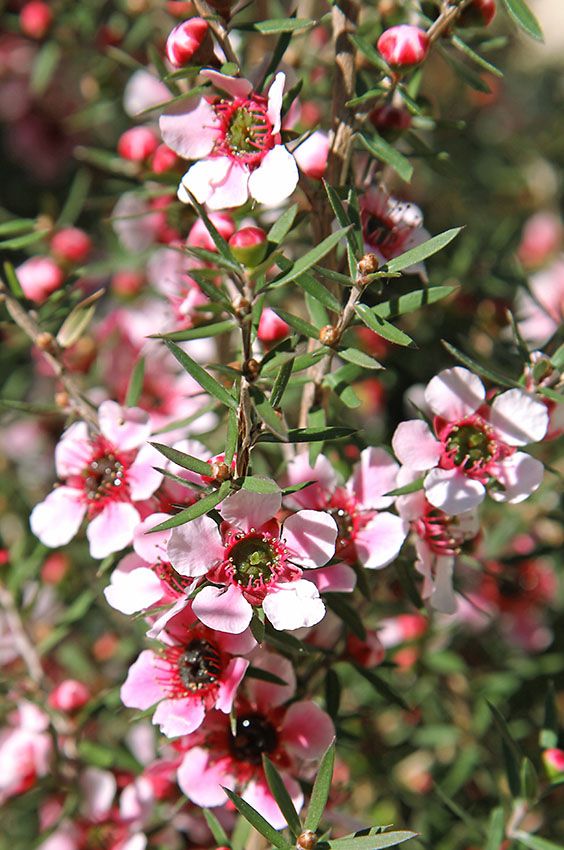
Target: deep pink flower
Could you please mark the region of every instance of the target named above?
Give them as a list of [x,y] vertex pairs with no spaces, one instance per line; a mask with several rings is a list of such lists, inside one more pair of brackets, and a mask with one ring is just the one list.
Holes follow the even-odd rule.
[[383,32],[377,43],[378,50],[387,63],[394,68],[410,67],[418,64],[425,59],[429,50],[429,39],[425,30],[413,25],[404,24],[391,27]]
[[267,786],[262,766],[262,754],[266,755],[276,764],[297,810],[303,806],[303,795],[295,777],[301,775],[304,765],[318,760],[334,738],[334,726],[328,715],[311,701],[299,701],[283,706],[295,693],[295,675],[289,660],[269,653],[262,653],[253,658],[253,665],[276,675],[288,684],[281,686],[253,679],[247,682],[247,699],[237,699],[236,713],[237,721],[235,735],[231,732],[229,719],[218,712],[211,714],[202,732],[197,733],[186,742],[189,748],[178,770],[178,784],[187,797],[199,806],[213,807],[225,805],[226,797],[222,787],[235,789],[276,828],[283,828],[285,821]]
[[65,431],[55,451],[56,472],[63,482],[32,510],[30,521],[32,531],[44,544],[53,548],[66,545],[76,534],[84,518],[89,520],[87,532],[91,555],[95,558],[102,558],[131,544],[134,530],[142,518],[135,503],[149,498],[161,483],[162,475],[152,467],[160,463],[160,454],[146,443],[151,431],[149,416],[139,408],[123,408],[113,401],[104,401],[99,409],[100,434],[91,435],[85,422],[76,422]]
[[127,678],[121,689],[121,700],[129,707],[145,710],[158,703],[153,716],[153,723],[160,726],[161,731],[170,738],[194,732],[201,725],[208,711],[216,709],[227,714],[231,711],[236,692],[249,664],[240,654],[246,654],[257,646],[249,630],[237,636],[210,630],[198,623],[188,605],[169,620],[161,637],[165,642],[159,650],[144,650],[129,670]]
[[267,97],[254,93],[250,82],[241,78],[230,77],[213,70],[207,69],[201,73],[228,96],[189,98],[173,105],[161,116],[160,127],[163,139],[170,148],[185,159],[197,160],[183,177],[178,194],[181,201],[190,203],[187,190],[213,210],[242,206],[250,197],[268,206],[276,206],[293,193],[298,181],[298,171],[294,158],[280,141],[281,110],[285,75],[279,72],[270,87]]
[[435,416],[432,430],[423,420],[412,420],[398,424],[392,440],[394,452],[402,464],[412,470],[425,474],[424,487],[426,497],[430,504],[453,516],[474,509],[484,499],[487,487],[492,499],[514,503],[521,502],[539,487],[543,476],[543,464],[526,453],[515,451],[517,447],[542,440],[548,427],[548,413],[545,405],[521,389],[511,389],[496,396],[491,405],[486,403],[486,391],[480,379],[465,368],[457,367],[444,370],[431,380],[425,391],[425,401]]
[[398,554],[408,531],[401,518],[383,509],[393,505],[393,498],[384,495],[396,487],[396,480],[399,467],[384,449],[368,448],[363,451],[350,479],[344,487],[338,485],[337,476],[331,463],[322,455],[318,456],[314,468],[310,467],[307,452],[297,455],[288,465],[287,482],[292,485],[308,481],[316,482],[288,498],[289,504],[327,511],[336,522],[339,530],[336,552],[338,557],[353,563],[357,560],[368,569],[380,569],[390,563]]
[[168,559],[180,575],[205,578],[209,583],[194,597],[193,611],[206,626],[226,632],[240,633],[250,624],[254,607],[261,606],[273,626],[278,629],[292,629],[312,625],[322,619],[325,609],[314,582],[303,578],[303,570],[315,569],[328,563],[334,554],[337,529],[334,519],[326,512],[305,510],[288,517],[282,527],[275,518],[281,507],[280,492],[262,495],[241,490],[225,499],[220,508],[223,521],[220,527],[209,517],[204,516],[173,530],[168,546]]
[[69,227],[59,230],[53,237],[50,244],[51,250],[56,258],[61,261],[74,264],[83,262],[88,256],[92,249],[92,239],[82,230],[75,227]]
[[33,786],[39,777],[45,776],[48,772],[53,743],[52,738],[48,731],[49,721],[48,716],[35,705],[23,700],[18,706],[17,710],[8,716],[8,725],[0,734],[0,805],[13,796],[23,793]]

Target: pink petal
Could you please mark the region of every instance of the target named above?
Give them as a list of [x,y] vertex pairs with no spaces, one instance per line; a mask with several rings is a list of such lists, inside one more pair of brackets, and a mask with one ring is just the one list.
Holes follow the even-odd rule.
[[170,91],[167,86],[149,72],[143,69],[135,72],[129,79],[125,87],[123,100],[124,110],[130,117],[134,117],[149,108],[165,102],[170,99],[171,95]]
[[248,182],[249,176],[248,167],[234,162],[226,157],[215,157],[198,161],[188,170],[182,179],[178,195],[180,200],[189,204],[189,197],[186,192],[187,189],[200,203],[206,203],[210,210],[219,210],[241,206],[248,200]]
[[314,568],[325,565],[333,556],[335,552],[335,543],[338,532],[336,522],[329,513],[320,511],[302,510],[291,516],[285,521],[282,536],[289,550],[291,560],[295,560],[301,566],[305,568]]
[[173,529],[170,538],[167,549],[168,559],[178,573],[184,576],[198,576],[205,575],[214,564],[223,559],[224,550],[217,525],[210,517],[202,516],[188,523]]
[[192,802],[201,807],[214,807],[222,805],[226,802],[226,796],[221,786],[233,789],[235,785],[234,779],[226,773],[222,763],[210,764],[208,753],[203,748],[195,747],[186,753],[178,769],[177,778],[180,789]]
[[[396,502],[396,507],[401,517],[406,520],[414,520],[422,516],[425,509],[425,494],[423,489],[412,493],[397,497]],[[420,471],[403,466],[399,471],[397,481],[397,487],[403,487],[416,481],[420,476]]]
[[315,131],[294,150],[293,154],[298,165],[301,171],[314,179],[321,179],[325,172],[330,148],[330,141],[328,135],[322,131]]
[[53,490],[44,501],[36,505],[30,514],[30,525],[32,531],[44,545],[54,548],[66,545],[77,533],[86,513],[86,505],[82,498],[82,492],[71,487],[61,486]]
[[66,429],[56,447],[55,452],[55,464],[58,477],[64,479],[73,474],[80,474],[88,464],[92,455],[92,445],[89,438],[88,428],[85,422],[77,422]]
[[132,542],[134,531],[141,518],[135,507],[129,503],[123,502],[110,502],[103,509],[89,524],[87,530],[87,535],[90,545],[90,553],[93,558],[102,559],[111,553],[119,551]]
[[230,632],[236,634],[243,632],[249,625],[252,618],[253,609],[251,605],[244,597],[238,587],[232,585],[226,588],[220,588],[213,586],[207,586],[197,594],[193,601],[192,606],[193,611],[200,621],[210,628],[225,632]]
[[457,610],[458,606],[452,583],[454,565],[455,561],[453,557],[445,557],[437,556],[435,564],[434,588],[430,598],[431,605],[436,610],[445,614],[454,614]]
[[[190,603],[186,597],[181,597],[167,610],[159,616],[147,631],[147,638],[164,640],[166,636],[165,629],[171,620],[185,609]],[[198,580],[196,579],[192,585],[185,590],[188,595],[193,589]]]
[[352,478],[347,487],[349,491],[353,493],[361,508],[374,510],[389,507],[393,502],[393,497],[384,498],[384,494],[395,489],[399,466],[395,461],[383,448],[368,448],[362,451],[359,462],[356,466]]
[[381,512],[374,517],[357,535],[355,539],[356,550],[359,561],[368,569],[380,569],[396,558],[407,535],[408,525],[399,517],[388,512]]
[[150,437],[151,427],[149,415],[139,408],[126,408],[108,399],[100,405],[98,412],[101,432],[112,444],[123,451],[127,451],[138,448]]
[[249,661],[242,658],[234,658],[229,663],[219,684],[218,696],[215,704],[215,708],[223,712],[228,714],[231,710],[238,687],[242,680],[249,665]]
[[156,704],[166,696],[166,664],[158,659],[154,652],[145,649],[129,669],[126,679],[121,688],[120,693],[121,700],[127,707],[145,710]]
[[489,421],[501,439],[511,446],[520,446],[541,441],[546,433],[549,421],[548,411],[544,403],[534,398],[518,388],[513,388],[497,396],[492,403]]
[[281,122],[281,112],[285,83],[285,75],[282,71],[276,74],[268,92],[268,102],[267,115],[273,126],[272,132],[275,134],[279,133]]
[[442,371],[429,382],[425,391],[426,402],[435,414],[442,417],[448,421],[454,421],[474,413],[481,405],[485,399],[485,389],[480,379],[468,370],[462,367],[455,367]]
[[495,478],[506,488],[502,493],[493,489],[489,493],[495,501],[506,502],[516,504],[528,498],[542,483],[544,472],[543,464],[538,460],[523,452],[517,452],[503,461],[496,469]]
[[192,99],[181,101],[169,106],[159,120],[159,126],[163,140],[167,146],[184,159],[195,160],[208,156],[213,149],[217,136],[217,129],[220,123],[212,106],[204,98]]
[[[267,785],[264,781],[251,781],[242,793],[242,798],[254,808],[276,829],[283,829],[286,825],[286,820],[282,814]],[[288,792],[298,813],[303,806],[304,798],[299,785],[292,777],[282,773],[283,782]]]
[[478,481],[468,478],[456,469],[449,470],[443,469],[434,469],[426,476],[424,487],[427,500],[433,505],[452,515],[463,513],[474,508],[483,501],[485,494],[485,486]]
[[226,92],[234,98],[246,98],[251,92],[253,87],[249,81],[243,78],[229,76],[212,69],[204,69],[200,75],[211,81],[214,86]]
[[153,715],[153,723],[159,726],[162,733],[168,737],[172,738],[191,733],[200,727],[205,717],[205,709],[201,700],[196,695],[183,699],[166,699],[159,703]]
[[141,501],[149,498],[158,488],[162,482],[164,476],[154,467],[163,465],[163,456],[155,449],[149,445],[144,445],[139,451],[134,461],[127,472],[127,480],[130,490],[130,494],[133,501]]
[[301,452],[291,459],[288,465],[285,480],[286,485],[294,485],[308,481],[316,482],[302,490],[287,497],[286,502],[294,506],[313,509],[322,509],[327,503],[337,484],[337,475],[330,461],[323,454],[317,457],[314,467],[310,466],[308,452]]
[[246,684],[250,701],[256,706],[259,711],[265,711],[283,704],[294,696],[296,689],[296,675],[292,662],[283,656],[263,650],[253,657],[252,664],[261,670],[275,674],[286,684],[280,685],[248,677]]
[[356,585],[356,573],[350,566],[344,563],[339,563],[330,566],[319,568],[312,572],[308,576],[309,580],[315,584],[320,593],[329,592],[352,592]]
[[285,747],[297,756],[307,760],[314,760],[320,757],[328,748],[335,736],[335,731],[333,723],[330,717],[314,703],[309,701],[302,701],[291,704],[284,718],[281,734]]
[[305,627],[310,627],[321,621],[325,614],[325,607],[317,589],[311,581],[299,580],[294,582],[277,585],[276,589],[271,590],[265,598],[262,606],[266,616],[276,630],[292,630]]
[[392,438],[392,447],[395,454],[402,464],[412,469],[419,470],[428,470],[437,464],[442,452],[442,444],[435,439],[427,424],[421,420],[409,420],[400,423],[396,429]]
[[218,646],[226,652],[232,655],[246,655],[257,648],[257,643],[249,628],[243,632],[235,635],[226,633],[216,632],[215,637]]
[[112,574],[109,586],[104,589],[104,595],[110,606],[124,614],[130,615],[144,610],[158,603],[162,599],[163,595],[161,582],[152,570],[146,567],[140,567],[128,572],[116,569]]
[[252,529],[259,529],[269,520],[273,519],[281,508],[281,492],[260,494],[242,489],[225,499],[220,508],[222,516],[230,523],[245,531]]
[[268,207],[276,207],[292,194],[297,185],[299,178],[299,173],[294,157],[283,145],[275,145],[262,160],[260,165],[251,173],[248,183],[248,189],[252,198]]
[[170,518],[170,514],[160,513],[154,513],[145,518],[135,529],[133,537],[133,547],[138,556],[148,563],[153,564],[159,561],[164,561],[168,560],[167,549],[167,545],[171,535],[171,531],[167,530],[160,532],[155,532],[147,533],[153,528]]
[[111,772],[93,767],[87,767],[82,773],[80,780],[85,813],[93,820],[104,818],[110,811],[117,789],[117,783]]

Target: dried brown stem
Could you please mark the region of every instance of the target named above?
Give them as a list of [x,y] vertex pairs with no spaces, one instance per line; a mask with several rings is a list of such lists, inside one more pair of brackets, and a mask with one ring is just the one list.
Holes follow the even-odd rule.
[[238,58],[231,45],[227,29],[215,10],[204,0],[194,0],[194,5],[200,17],[207,20],[210,28],[223,51],[227,60],[235,64],[238,68],[240,67]]

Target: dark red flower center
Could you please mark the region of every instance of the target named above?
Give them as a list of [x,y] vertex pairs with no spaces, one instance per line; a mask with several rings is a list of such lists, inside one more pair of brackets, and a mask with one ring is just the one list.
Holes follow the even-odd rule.
[[193,639],[178,658],[178,665],[179,677],[186,690],[193,692],[216,682],[222,671],[221,654],[210,642],[200,639]]
[[255,765],[261,764],[263,754],[269,755],[275,750],[278,744],[278,733],[274,725],[262,715],[258,713],[249,713],[238,718],[235,733],[230,735],[229,746],[231,754],[236,760],[245,762]]

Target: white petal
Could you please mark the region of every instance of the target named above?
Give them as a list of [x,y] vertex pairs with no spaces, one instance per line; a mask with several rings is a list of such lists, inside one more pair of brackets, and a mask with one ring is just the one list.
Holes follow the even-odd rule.
[[181,101],[171,105],[159,119],[159,125],[163,141],[182,158],[192,160],[198,160],[210,154],[214,146],[217,136],[217,129],[220,123],[212,106],[203,98],[197,100],[192,98],[186,101]]
[[221,505],[220,511],[225,520],[243,530],[258,529],[268,521],[274,518],[280,509],[281,505],[281,492],[260,494],[242,489],[225,499]]
[[481,405],[485,399],[485,389],[480,379],[468,370],[462,367],[456,367],[442,371],[429,382],[425,391],[426,402],[435,414],[449,421],[454,421],[474,413]]
[[223,558],[224,550],[217,525],[210,517],[202,516],[190,522],[173,529],[167,548],[169,561],[177,572],[184,576],[198,576],[205,575],[210,568],[219,560]]
[[269,151],[263,159],[259,167],[254,170],[249,177],[248,188],[251,195],[255,200],[269,207],[276,207],[293,193],[299,179],[299,172],[293,156],[281,145],[277,145]]
[[276,630],[292,630],[304,627],[310,627],[321,621],[325,614],[325,607],[317,589],[312,582],[302,579],[295,582],[278,585],[277,589],[270,592],[263,601],[263,609],[267,617]]
[[35,506],[31,513],[30,520],[30,525],[33,532],[44,545],[54,548],[66,545],[76,534],[86,513],[86,505],[81,499],[82,495],[81,491],[65,486],[54,489],[44,501]]
[[499,464],[495,477],[506,488],[502,493],[493,489],[489,493],[495,501],[501,501],[515,504],[525,500],[539,487],[543,480],[544,470],[543,464],[538,460],[523,452],[517,452]]
[[285,82],[285,75],[282,71],[276,74],[268,92],[268,104],[267,115],[273,126],[272,132],[275,134],[279,133],[281,124],[281,112]]
[[426,476],[424,487],[427,500],[434,506],[439,508],[452,515],[463,513],[474,508],[483,501],[485,494],[485,486],[478,481],[467,477],[455,469],[448,470],[435,468]]
[[496,397],[492,403],[489,421],[500,437],[508,444],[512,446],[521,446],[542,440],[546,433],[549,420],[548,411],[545,404],[519,389],[515,388],[507,391]]

